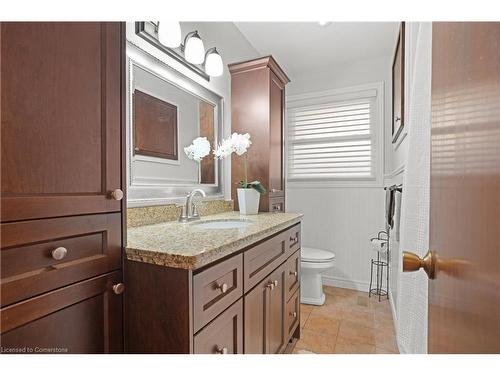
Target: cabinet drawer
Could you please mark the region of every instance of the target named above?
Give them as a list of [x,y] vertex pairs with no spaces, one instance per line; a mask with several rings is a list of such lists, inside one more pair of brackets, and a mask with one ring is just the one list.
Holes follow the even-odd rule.
[[117,269],[121,268],[121,213],[115,213],[26,221],[1,224],[1,306],[5,306],[57,288]]
[[287,336],[288,340],[294,332],[296,328],[299,323],[300,317],[300,305],[299,290],[297,290],[286,304],[285,319],[285,333]]
[[243,354],[243,307],[242,300],[240,299],[208,325],[194,336],[194,354]]
[[82,354],[87,353],[118,353],[123,351],[122,322],[122,302],[123,294],[117,294],[113,292],[113,286],[123,281],[120,270],[90,279],[31,298],[4,308],[0,309],[1,323],[1,340],[3,348],[25,348],[29,350],[40,349],[60,349],[60,353]]
[[301,245],[301,225],[300,223],[296,225],[289,229],[288,236],[288,247],[289,251],[288,253],[290,254],[300,249]]
[[193,277],[194,309],[194,331],[197,331],[223,311],[243,295],[242,281],[243,277],[243,255],[239,254],[200,272]]
[[272,212],[284,212],[284,204],[285,198],[283,197],[277,197],[273,198],[269,198],[269,211]]
[[300,284],[300,251],[296,251],[285,263],[285,286],[286,300],[288,301],[293,294],[298,288]]

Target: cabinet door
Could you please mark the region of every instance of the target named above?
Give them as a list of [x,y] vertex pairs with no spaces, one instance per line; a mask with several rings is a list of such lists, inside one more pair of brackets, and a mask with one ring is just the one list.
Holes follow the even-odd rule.
[[1,339],[3,352],[40,353],[112,353],[121,352],[123,348],[122,335],[122,295],[114,293],[113,286],[121,282],[121,272],[115,272],[97,277],[12,305],[0,310],[1,318]]
[[5,22],[1,24],[1,161],[1,222],[94,213],[120,211],[119,193],[112,197],[111,192],[121,188],[121,146],[123,47],[123,25],[119,23],[76,22],[17,23]]
[[269,277],[274,288],[270,289],[269,294],[268,325],[268,333],[267,331],[268,338],[267,353],[275,354],[281,352],[285,345],[285,309],[286,305],[285,296],[285,268],[282,264],[278,269],[273,272]]
[[285,272],[285,267],[282,265],[269,275],[245,296],[245,319],[244,323],[245,341],[245,354],[264,354],[269,353],[274,354],[283,350],[285,342],[285,336],[284,332],[285,326],[284,318],[285,308],[285,290],[284,286]]
[[270,281],[266,278],[247,294],[244,298],[244,350],[245,354],[265,354],[267,347],[267,324],[266,322],[268,315],[267,311],[269,303],[269,285]]

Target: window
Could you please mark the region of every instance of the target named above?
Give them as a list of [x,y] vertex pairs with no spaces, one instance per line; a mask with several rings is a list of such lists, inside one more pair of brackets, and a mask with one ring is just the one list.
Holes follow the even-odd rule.
[[377,90],[365,90],[355,95],[339,95],[327,98],[322,95],[321,104],[316,104],[319,100],[307,100],[297,101],[287,109],[288,117],[288,181],[366,180],[376,180],[376,162],[378,158],[375,148],[377,137]]

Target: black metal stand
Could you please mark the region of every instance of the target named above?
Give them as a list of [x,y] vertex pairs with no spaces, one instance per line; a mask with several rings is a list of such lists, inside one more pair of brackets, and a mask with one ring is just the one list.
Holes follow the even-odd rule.
[[[388,232],[384,231],[380,231],[376,237],[371,239],[375,239],[387,241],[387,261],[380,260],[380,252],[377,252],[377,260],[371,259],[371,272],[370,276],[369,297],[373,294],[378,296],[379,301],[381,301],[381,297],[383,296],[389,299],[388,289],[389,287],[389,265],[390,255],[389,240],[389,236]],[[376,287],[372,288],[373,281],[373,277],[374,265],[376,268]],[[386,268],[386,289],[383,289],[383,278],[384,268]],[[385,235],[386,238],[381,238],[381,235]]]

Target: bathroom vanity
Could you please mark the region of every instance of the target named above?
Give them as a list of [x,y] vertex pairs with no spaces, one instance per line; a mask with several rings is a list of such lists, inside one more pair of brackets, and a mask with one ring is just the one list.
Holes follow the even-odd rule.
[[125,351],[131,353],[220,353],[283,353],[289,343],[300,336],[300,248],[301,240],[300,225],[301,215],[288,213],[263,213],[253,216],[240,216],[238,212],[229,212],[205,217],[201,220],[190,223],[170,222],[143,226],[129,229],[125,273],[127,288],[125,295]]

